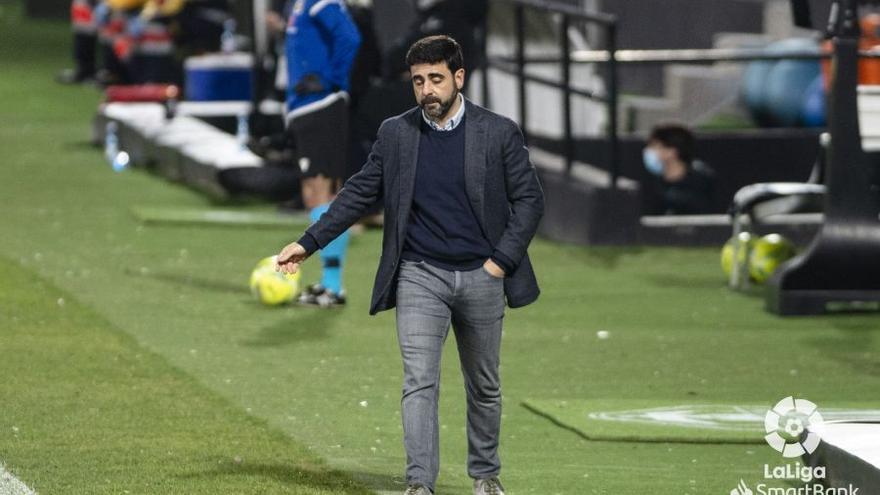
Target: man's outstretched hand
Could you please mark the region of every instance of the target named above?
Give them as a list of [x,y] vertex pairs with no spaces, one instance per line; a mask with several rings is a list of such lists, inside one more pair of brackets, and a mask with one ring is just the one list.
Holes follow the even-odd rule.
[[305,261],[309,256],[304,248],[300,244],[293,242],[284,247],[278,255],[276,262],[276,271],[279,271],[283,273],[292,274],[298,271],[301,263]]

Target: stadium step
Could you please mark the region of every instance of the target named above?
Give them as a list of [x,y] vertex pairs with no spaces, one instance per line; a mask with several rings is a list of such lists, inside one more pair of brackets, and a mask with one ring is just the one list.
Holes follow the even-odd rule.
[[[677,121],[692,125],[699,125],[720,114],[746,117],[747,113],[739,102],[740,82],[747,63],[719,62],[711,65],[669,64],[664,69],[664,94],[659,97],[627,97],[622,102],[621,122],[624,129],[644,133],[660,122]],[[769,0],[764,4],[764,33],[722,32],[714,35],[713,48],[761,48],[776,40],[804,33],[792,27],[789,1],[785,0]]]
[[[164,105],[156,103],[109,103],[101,106],[94,120],[93,143],[104,143],[108,123],[115,122],[119,150],[128,153],[130,165],[149,169],[170,180],[182,183],[217,200],[223,200],[242,195],[276,196],[279,188],[295,191],[299,173],[291,168],[269,167],[260,156],[253,153],[234,136],[201,120],[194,115],[216,115],[215,106],[181,103],[175,116],[168,119]],[[233,115],[249,112],[248,103],[226,102],[232,104],[218,110]]]
[[645,132],[660,122],[673,121],[683,122],[693,125],[706,121],[722,109],[728,112],[737,108],[742,68],[729,64],[719,64],[711,66],[702,66],[683,64],[670,64],[664,69],[665,93],[660,97],[646,97],[642,96],[628,97],[622,103],[622,120],[624,128],[637,132]]

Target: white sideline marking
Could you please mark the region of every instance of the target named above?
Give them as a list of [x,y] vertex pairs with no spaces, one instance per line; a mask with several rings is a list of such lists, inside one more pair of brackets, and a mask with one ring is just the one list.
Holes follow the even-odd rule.
[[0,463],[0,495],[35,495],[36,493],[6,470],[4,465]]

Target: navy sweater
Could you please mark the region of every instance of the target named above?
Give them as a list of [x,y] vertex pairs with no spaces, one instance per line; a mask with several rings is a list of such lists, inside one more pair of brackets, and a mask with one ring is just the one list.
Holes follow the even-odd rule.
[[493,248],[483,233],[466,194],[464,167],[465,155],[465,130],[468,121],[466,115],[461,123],[450,131],[437,131],[422,122],[413,199],[406,234],[402,258],[417,261],[423,260],[432,265],[448,270],[471,270],[479,267],[493,254]]
[[[422,122],[413,198],[404,245],[401,258],[413,261],[424,261],[446,270],[461,271],[476,269],[490,258],[509,275],[514,265],[511,260],[496,253],[480,227],[476,216],[467,197],[464,172],[466,115],[456,128],[445,132],[434,130],[427,123]],[[310,254],[319,248],[313,237],[306,232],[298,241]]]

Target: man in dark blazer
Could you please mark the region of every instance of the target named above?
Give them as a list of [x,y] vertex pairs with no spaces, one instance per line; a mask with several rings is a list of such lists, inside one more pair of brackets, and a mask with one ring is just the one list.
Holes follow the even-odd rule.
[[460,45],[447,36],[433,36],[416,41],[406,54],[418,107],[383,122],[370,156],[360,172],[348,180],[326,213],[297,241],[286,246],[278,256],[277,270],[293,274],[310,254],[326,245],[361,217],[377,199],[384,199],[384,225],[383,246],[370,307],[370,314],[396,307],[398,338],[404,366],[402,413],[406,459],[407,495],[433,494],[439,470],[438,404],[441,350],[451,324],[455,332],[467,396],[468,473],[474,480],[474,494],[502,494],[498,448],[501,413],[501,394],[498,364],[505,301],[512,309],[536,301],[540,291],[526,250],[543,215],[543,193],[517,124],[470,102],[460,93],[465,75]]

